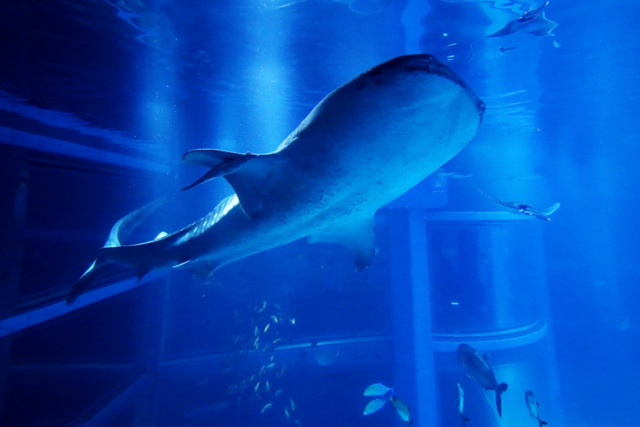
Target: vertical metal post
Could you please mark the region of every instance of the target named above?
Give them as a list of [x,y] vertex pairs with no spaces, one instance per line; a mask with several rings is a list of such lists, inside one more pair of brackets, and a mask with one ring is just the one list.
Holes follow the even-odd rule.
[[416,425],[437,425],[436,402],[436,386],[434,370],[433,340],[432,336],[426,227],[424,211],[420,209],[396,209],[389,211],[387,235],[393,300],[394,378],[395,390],[400,398],[411,407],[411,417]]
[[[0,207],[0,319],[10,317],[15,311],[21,275],[23,240],[28,183],[28,174],[27,153],[24,149],[2,146],[0,150],[3,161],[0,170],[0,180],[3,184],[0,188],[0,200],[4,200]],[[11,357],[12,337],[5,337],[0,342],[0,415],[2,411],[2,405],[7,373]]]

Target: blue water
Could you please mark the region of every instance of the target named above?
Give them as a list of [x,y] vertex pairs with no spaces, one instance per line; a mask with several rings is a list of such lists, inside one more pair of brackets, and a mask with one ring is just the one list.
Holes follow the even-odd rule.
[[[529,34],[541,20],[503,37],[489,37],[512,21],[529,19],[543,3],[527,1],[313,0],[97,0],[40,2],[29,0],[3,6],[0,29],[0,255],[0,426],[305,426],[405,426],[389,398],[393,395],[406,403],[415,426],[461,426],[456,383],[464,388],[466,426],[534,427],[523,393],[531,389],[537,398],[540,417],[552,427],[633,426],[637,417],[640,347],[638,240],[640,127],[640,29],[635,21],[640,9],[634,1],[570,3],[552,0],[544,9],[546,35]],[[297,241],[232,263],[205,277],[186,270],[154,272],[138,283],[127,269],[110,268],[73,306],[63,302],[75,282],[91,263],[116,220],[154,198],[166,197],[163,209],[129,235],[125,244],[151,240],[161,231],[174,231],[204,216],[233,191],[222,178],[181,193],[203,170],[179,163],[184,151],[206,147],[257,153],[273,151],[325,95],[371,67],[398,56],[428,52],[455,71],[484,101],[488,110],[473,142],[413,191],[376,214],[377,257],[368,269],[355,273],[351,252],[344,246]],[[470,344],[508,387],[502,398],[502,418],[497,415],[495,396],[464,371],[455,354],[460,343]],[[546,221],[523,215],[480,194],[500,200],[522,202],[541,211],[559,202],[561,207]],[[364,407],[374,398],[362,394],[369,385],[381,382],[394,389],[378,412],[363,416]]]

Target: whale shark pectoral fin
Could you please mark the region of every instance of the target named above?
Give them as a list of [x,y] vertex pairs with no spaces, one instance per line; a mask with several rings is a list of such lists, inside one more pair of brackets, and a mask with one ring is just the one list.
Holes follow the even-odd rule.
[[184,188],[186,190],[213,179],[230,174],[237,171],[249,160],[259,156],[249,153],[244,154],[214,149],[198,149],[187,152],[183,156],[182,161],[186,164],[193,164],[206,166],[212,168],[194,183]]
[[338,243],[344,245],[352,251],[356,270],[361,271],[371,264],[376,253],[374,226],[374,218],[370,217],[347,222],[341,225],[319,231],[308,236],[308,243]]

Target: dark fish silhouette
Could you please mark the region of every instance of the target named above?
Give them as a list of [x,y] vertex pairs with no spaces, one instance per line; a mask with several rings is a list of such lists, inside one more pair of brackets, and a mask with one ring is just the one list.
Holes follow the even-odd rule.
[[506,383],[498,383],[494,373],[487,360],[485,355],[467,344],[462,343],[458,348],[456,354],[460,364],[468,376],[476,381],[486,390],[494,390],[496,393],[496,404],[498,413],[500,417],[502,416],[501,403],[501,394],[507,390],[508,386]]
[[549,3],[547,0],[542,6],[534,10],[529,10],[525,12],[518,18],[509,22],[501,29],[486,37],[500,37],[512,34],[519,31],[524,31],[537,36],[554,36],[552,32],[558,25],[558,24],[546,18],[545,14],[543,10]]
[[513,50],[517,49],[517,47],[500,47],[500,52],[504,54],[506,51]]

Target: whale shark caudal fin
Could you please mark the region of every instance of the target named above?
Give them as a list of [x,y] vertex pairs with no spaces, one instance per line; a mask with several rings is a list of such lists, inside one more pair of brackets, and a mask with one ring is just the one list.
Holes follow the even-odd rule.
[[[149,203],[123,217],[115,223],[111,230],[103,248],[112,248],[121,247],[121,240],[129,236],[141,223],[147,219],[159,208],[166,202],[166,198],[160,198]],[[103,266],[112,262],[100,253],[97,258],[74,285],[66,300],[67,305],[71,304],[83,293],[90,287],[99,269]],[[164,237],[159,235],[157,239]]]
[[370,217],[347,222],[311,234],[308,238],[308,243],[338,243],[343,245],[350,249],[354,256],[354,262],[356,270],[360,271],[369,266],[373,260],[376,254],[374,226],[374,218]]
[[271,156],[264,154],[258,155],[250,153],[244,154],[214,149],[200,149],[190,151],[184,154],[182,159],[183,163],[206,166],[212,169],[194,183],[184,188],[183,190],[189,189],[218,177],[224,177],[233,188],[243,210],[249,217],[254,218],[259,215],[263,207],[263,199],[257,192],[255,183],[261,182],[268,174],[271,164]]
[[498,415],[501,417],[502,415],[502,409],[501,405],[502,401],[501,396],[506,390],[507,392],[508,384],[504,383],[501,383],[496,391],[496,403]]

